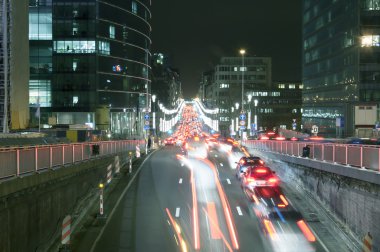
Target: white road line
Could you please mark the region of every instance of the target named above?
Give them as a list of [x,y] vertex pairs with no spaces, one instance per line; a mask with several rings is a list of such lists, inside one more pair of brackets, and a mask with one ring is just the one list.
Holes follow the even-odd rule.
[[220,163],[220,166],[223,167],[223,163]]
[[182,178],[179,179],[179,184],[182,184]]
[[175,217],[177,217],[178,218],[180,214],[180,208],[178,207],[176,208]]
[[242,216],[243,214],[239,206],[236,207],[236,208],[239,215]]
[[226,179],[228,184],[232,184],[231,183],[230,179]]

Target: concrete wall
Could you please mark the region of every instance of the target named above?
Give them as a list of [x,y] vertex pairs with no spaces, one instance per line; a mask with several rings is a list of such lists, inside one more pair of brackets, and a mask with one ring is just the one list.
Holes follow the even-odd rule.
[[1,225],[0,240],[0,252],[11,251],[45,251],[52,241],[60,237],[62,221],[67,214],[72,214],[83,199],[96,190],[100,181],[105,182],[106,172],[106,168],[109,164],[114,163],[114,157],[94,160],[63,168],[56,170],[17,179],[0,184],[0,221]]
[[[301,184],[311,192],[342,220],[358,237],[363,238],[369,231],[373,238],[373,251],[380,251],[380,222],[380,186],[375,184],[311,168],[300,165],[293,164],[289,166],[279,165],[276,170],[282,179],[289,183]],[[272,154],[279,160],[284,160],[284,156],[276,154]]]

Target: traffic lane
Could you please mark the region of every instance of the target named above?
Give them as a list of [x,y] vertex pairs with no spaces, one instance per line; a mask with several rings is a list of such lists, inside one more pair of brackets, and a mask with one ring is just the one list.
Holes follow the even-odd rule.
[[280,179],[282,188],[286,197],[287,197],[292,205],[302,213],[303,217],[307,224],[313,231],[317,238],[315,243],[316,251],[348,251],[351,249],[345,243],[345,241],[340,239],[338,235],[332,231],[336,229],[331,222],[330,217],[325,216],[324,211],[320,209],[320,206],[303,191],[299,189],[297,184],[294,183],[294,177],[287,177],[286,173],[291,173],[291,169],[288,169],[289,164],[283,162],[275,158],[268,153],[250,148],[250,153],[256,156],[260,156],[270,168],[277,172],[277,175]]
[[213,152],[210,159],[216,165],[223,188],[227,197],[231,208],[235,222],[238,235],[240,251],[269,251],[266,241],[262,237],[262,232],[258,223],[257,217],[252,214],[252,209],[250,209],[250,203],[243,192],[240,186],[240,182],[235,178],[235,169],[231,169],[229,165],[229,161],[224,152]]
[[[143,165],[137,179],[134,181],[136,189],[130,192],[128,191],[121,201],[113,216],[109,221],[102,236],[99,240],[94,251],[177,251],[178,247],[173,236],[173,230],[168,224],[168,217],[165,208],[175,209],[175,206],[170,206],[167,200],[160,202],[162,200],[171,197],[173,201],[180,201],[184,196],[180,197],[172,193],[178,191],[179,181],[176,176],[186,176],[186,174],[177,174],[173,172],[175,164],[179,166],[178,162],[173,162],[175,155],[175,150],[171,149],[156,150]],[[166,188],[157,188],[156,182],[163,178],[170,189]],[[158,177],[154,170],[162,168],[162,172]],[[131,200],[135,198],[133,205],[131,207]],[[162,195],[168,195],[163,198]],[[171,172],[167,172],[169,168]],[[161,185],[163,183],[157,182]]]
[[199,159],[190,159],[193,165],[194,171],[194,180],[196,187],[197,200],[198,204],[200,239],[200,245],[199,247],[201,251],[230,251],[234,248],[233,241],[230,234],[230,230],[228,226],[229,222],[226,218],[225,209],[219,193],[217,182],[220,182],[215,180],[214,172],[207,161]]

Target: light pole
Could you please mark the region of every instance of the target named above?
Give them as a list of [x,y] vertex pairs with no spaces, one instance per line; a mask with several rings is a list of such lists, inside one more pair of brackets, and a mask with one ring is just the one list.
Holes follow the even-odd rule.
[[256,98],[254,101],[255,111],[254,121],[255,127],[256,132],[258,128],[257,121],[257,109],[258,101]]
[[155,138],[156,136],[156,120],[155,116],[156,116],[155,110],[155,106],[156,96],[155,94],[152,95],[153,109],[152,117],[153,133]]
[[250,135],[252,130],[251,127],[251,110],[250,103],[252,99],[252,95],[250,93],[248,96],[248,102],[249,108],[248,117],[247,130],[249,127],[250,131]]
[[[239,116],[237,116],[236,119],[236,130],[238,133],[239,129]],[[236,102],[235,104],[235,108],[238,113],[239,106],[239,103]]]
[[244,56],[246,52],[245,49],[241,49],[240,52],[240,53],[242,56],[242,70],[241,68],[242,76],[242,91],[241,98],[242,110],[244,113]]

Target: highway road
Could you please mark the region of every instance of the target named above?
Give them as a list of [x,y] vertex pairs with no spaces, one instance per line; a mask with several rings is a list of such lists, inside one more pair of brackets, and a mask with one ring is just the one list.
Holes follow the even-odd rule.
[[[91,251],[136,251],[140,252],[153,251],[273,251],[269,241],[271,239],[264,232],[259,220],[254,213],[252,205],[241,189],[240,184],[234,176],[235,170],[229,166],[228,154],[214,150],[209,152],[207,159],[183,157],[179,147],[169,146],[156,150],[142,163],[138,174],[132,185],[121,198],[92,245]],[[336,251],[323,244],[323,240],[332,234],[320,234],[315,244],[315,251]],[[293,245],[284,243],[274,251],[297,251]],[[317,235],[319,230],[313,230]],[[305,251],[301,247],[298,251]],[[297,194],[298,198],[303,196]]]

